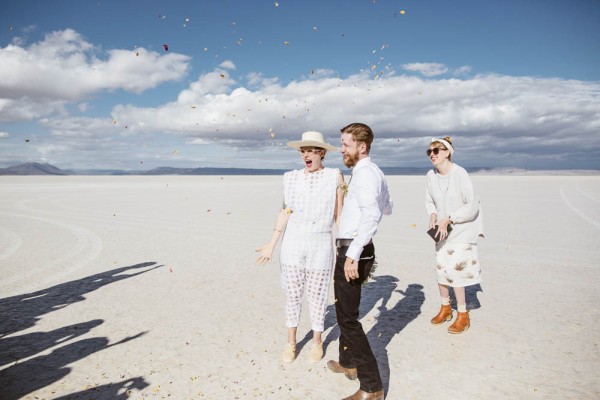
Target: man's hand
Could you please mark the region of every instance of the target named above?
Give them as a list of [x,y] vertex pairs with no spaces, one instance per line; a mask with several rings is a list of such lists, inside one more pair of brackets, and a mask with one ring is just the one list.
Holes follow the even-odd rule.
[[347,256],[344,266],[344,271],[347,282],[350,282],[350,280],[359,278],[358,267],[358,262],[348,257]]

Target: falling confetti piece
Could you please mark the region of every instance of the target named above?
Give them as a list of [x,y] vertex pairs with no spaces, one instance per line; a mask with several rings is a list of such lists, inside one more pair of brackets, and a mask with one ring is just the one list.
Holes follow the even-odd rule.
[[410,226],[415,227],[416,227],[416,224],[413,224]]
[[28,143],[31,141],[29,139],[25,139],[25,142]]
[[168,45],[166,44],[164,44],[163,47],[165,51],[169,51]]
[[403,15],[405,14],[405,10],[400,10],[400,12],[399,13]]
[[279,3],[278,2],[274,2],[275,7],[278,7],[279,5]]
[[207,212],[210,212],[211,210],[212,209],[207,209],[206,213]]
[[172,268],[170,266],[169,270],[172,274],[173,271]]
[[206,47],[202,50],[207,51],[208,51],[208,48]]
[[317,31],[318,30],[317,26],[313,26],[313,31]]
[[224,74],[220,74],[220,77],[223,78],[226,76]]
[[283,44],[287,46],[289,45],[289,42],[288,41],[284,41]]

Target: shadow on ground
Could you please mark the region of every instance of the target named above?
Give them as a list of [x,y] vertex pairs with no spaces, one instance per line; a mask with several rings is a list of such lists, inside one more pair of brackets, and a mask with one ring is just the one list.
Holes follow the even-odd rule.
[[[425,300],[423,286],[419,284],[409,284],[405,290],[399,290],[396,276],[384,275],[376,276],[362,287],[359,320],[365,317],[381,300],[381,304],[378,308],[379,312],[375,317],[377,321],[367,334],[370,343],[378,362],[385,393],[389,391],[390,372],[387,348],[394,336],[398,334],[421,313],[421,307]],[[325,352],[330,344],[339,339],[340,333],[336,318],[335,305],[331,304],[327,308],[325,318],[325,330],[332,328],[323,341],[323,345]],[[298,344],[299,350],[312,340],[312,334],[310,330],[305,337]],[[405,296],[392,305],[388,304],[394,291]]]
[[[115,269],[31,293],[0,299],[0,369],[0,385],[3,400],[17,399],[60,380],[69,374],[71,369],[68,365],[99,351],[118,345],[143,336],[146,332],[141,332],[111,344],[105,336],[72,341],[90,332],[105,321],[97,319],[70,325],[46,332],[34,332],[18,335],[14,334],[32,327],[46,314],[67,307],[71,304],[85,300],[84,295],[107,285],[145,273],[160,267],[153,261]],[[65,396],[59,399],[93,398],[98,399],[116,399],[127,398],[127,391],[134,389],[141,390],[148,385],[141,376],[92,388]],[[57,347],[48,354],[40,355],[53,347]]]

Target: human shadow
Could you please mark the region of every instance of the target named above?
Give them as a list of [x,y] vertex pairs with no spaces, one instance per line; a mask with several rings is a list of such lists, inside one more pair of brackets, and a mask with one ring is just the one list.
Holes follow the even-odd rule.
[[16,364],[0,372],[0,384],[3,400],[15,400],[44,387],[63,378],[70,373],[71,369],[68,365],[99,351],[118,345],[142,336],[147,332],[143,332],[125,339],[110,345],[107,338],[100,337],[85,339],[54,349],[51,354],[32,358],[24,362]]
[[[370,312],[381,299],[382,306],[386,306],[394,290],[396,289],[398,280],[395,276],[384,275],[382,276],[375,276],[368,282],[363,285],[361,292],[361,299],[359,311],[359,320]],[[325,353],[330,343],[339,339],[340,333],[336,317],[335,304],[331,304],[326,309],[324,327],[325,331],[332,328],[323,341],[323,348]],[[310,330],[306,335],[296,346],[300,349],[312,339],[312,333]]]
[[[42,315],[61,309],[71,304],[85,300],[84,294],[94,291],[108,284],[136,276],[160,267],[156,262],[147,262],[119,268],[92,275],[87,277],[53,286],[49,288],[30,293],[0,299],[0,346],[0,353],[5,347],[2,338],[8,335],[34,326]],[[133,273],[125,273],[149,267],[154,265],[154,267]]]
[[161,267],[154,262],[145,262],[96,274],[80,279],[53,286],[49,288],[30,293],[0,299],[0,366],[15,363],[0,372],[0,390],[2,399],[13,399],[41,388],[59,380],[72,370],[65,366],[98,351],[117,345],[142,336],[145,332],[126,338],[114,344],[108,344],[107,337],[99,337],[77,341],[54,349],[50,355],[34,356],[40,353],[90,332],[95,327],[103,323],[101,318],[59,328],[48,332],[36,332],[15,336],[8,336],[34,326],[43,315],[66,307],[74,303],[85,300],[85,294],[96,290],[108,284],[139,275]]
[[[465,287],[465,292],[466,306],[468,310],[473,310],[478,309],[482,306],[477,296],[478,291],[483,293],[483,291],[480,284],[475,284]],[[454,291],[452,287],[450,287],[450,296],[451,300],[452,308],[456,310],[457,304],[456,297]]]
[[378,308],[379,313],[376,317],[377,321],[367,334],[373,352],[376,356],[384,389],[384,393],[388,393],[390,378],[390,372],[388,352],[387,348],[393,338],[403,330],[407,325],[418,317],[421,312],[421,308],[425,300],[425,295],[423,291],[423,286],[419,284],[409,284],[405,290],[394,290],[405,297],[401,299],[389,310],[384,303]]
[[137,377],[118,382],[110,383],[105,385],[97,386],[79,392],[73,393],[53,399],[54,400],[92,399],[99,400],[124,400],[130,398],[132,389],[140,391],[150,385],[141,377]]
[[63,327],[52,331],[44,332],[35,332],[1,339],[0,342],[2,349],[0,352],[0,367],[9,363],[24,359],[44,351],[49,348],[68,341],[85,334],[95,327],[103,323],[103,320],[96,319],[83,323],[75,324]]

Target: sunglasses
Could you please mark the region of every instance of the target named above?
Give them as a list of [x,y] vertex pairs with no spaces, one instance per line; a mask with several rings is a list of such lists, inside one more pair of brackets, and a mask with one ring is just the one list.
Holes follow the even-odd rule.
[[448,149],[434,148],[432,149],[428,149],[426,152],[427,156],[429,156],[433,153],[434,155],[438,155],[440,151],[441,150],[445,151]]

